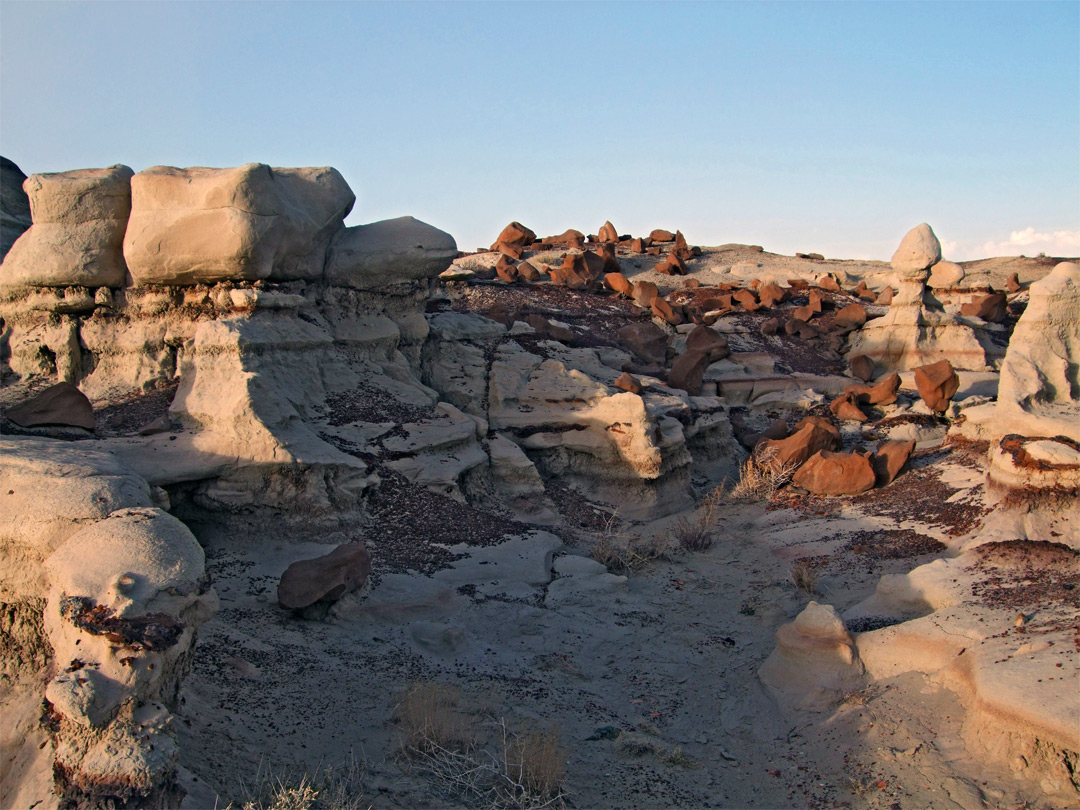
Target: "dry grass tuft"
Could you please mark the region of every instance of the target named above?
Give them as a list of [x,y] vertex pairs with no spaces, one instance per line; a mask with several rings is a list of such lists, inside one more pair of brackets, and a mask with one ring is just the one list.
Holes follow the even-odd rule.
[[690,517],[680,517],[673,526],[672,533],[679,547],[690,552],[700,552],[706,550],[712,546],[721,506],[728,494],[725,485],[716,488],[704,498]]
[[402,748],[425,750],[425,746],[435,746],[451,750],[469,750],[477,745],[477,732],[473,717],[462,708],[462,693],[458,687],[431,681],[420,681],[408,688],[394,711],[394,717],[399,726]]
[[738,500],[762,500],[770,498],[778,488],[789,482],[797,468],[794,464],[781,464],[776,459],[776,450],[769,448],[756,457],[752,454],[741,467],[740,479],[731,491],[731,498]]
[[[286,772],[275,775],[269,770],[263,775],[261,766],[254,789],[243,786],[244,797],[241,810],[360,810],[371,805],[365,798],[362,780],[365,767],[354,761],[341,766],[322,768],[313,773],[306,772],[298,774]],[[225,810],[235,807],[231,802]]]
[[802,557],[794,562],[791,569],[791,579],[795,586],[809,595],[817,595],[817,576],[815,567],[812,563]]
[[515,800],[525,799],[528,806],[535,806],[536,802],[545,803],[562,796],[567,754],[556,728],[523,730],[516,734],[509,734],[502,723],[503,741],[503,773],[506,785]]
[[645,538],[622,530],[616,514],[612,514],[608,519],[603,530],[595,535],[590,543],[589,556],[594,560],[602,564],[614,573],[628,574],[643,567],[652,561],[660,559],[671,560],[674,556],[672,538],[667,534],[660,534]]

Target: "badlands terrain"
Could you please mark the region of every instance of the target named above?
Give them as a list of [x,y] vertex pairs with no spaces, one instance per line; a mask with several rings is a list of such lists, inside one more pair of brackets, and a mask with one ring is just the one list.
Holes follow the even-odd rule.
[[463,253],[450,235],[410,217],[345,228],[355,196],[333,168],[93,169],[26,177],[6,158],[2,167],[0,558],[0,806],[5,808],[444,807],[1065,808],[1080,805],[1080,270],[1075,259],[1039,257],[947,262],[929,224],[898,223],[891,263],[774,255],[755,245],[693,246],[678,230],[624,235],[612,225],[544,237],[513,221],[484,250]]

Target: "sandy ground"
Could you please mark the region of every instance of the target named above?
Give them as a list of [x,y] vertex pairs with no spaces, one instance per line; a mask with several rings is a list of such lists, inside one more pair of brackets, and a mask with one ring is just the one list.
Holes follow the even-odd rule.
[[[382,572],[366,591],[344,598],[322,622],[295,618],[275,604],[276,579],[292,560],[318,555],[327,548],[279,528],[194,523],[221,599],[221,611],[202,628],[192,673],[183,685],[180,732],[189,808],[221,806],[239,798],[261,773],[362,762],[365,800],[375,807],[441,807],[461,804],[396,754],[399,740],[392,711],[409,684],[428,679],[460,685],[495,740],[495,721],[558,728],[567,751],[567,803],[575,807],[795,807],[968,808],[1040,806],[1038,787],[987,769],[970,757],[959,735],[964,711],[952,692],[914,672],[853,693],[833,712],[784,716],[755,676],[774,646],[774,632],[814,598],[843,610],[870,595],[882,573],[900,573],[947,553],[961,522],[984,511],[981,479],[965,455],[942,450],[922,454],[894,485],[901,501],[929,485],[948,487],[972,512],[928,513],[922,523],[894,509],[895,519],[853,499],[816,500],[813,510],[797,504],[725,502],[711,550],[652,563],[623,580],[584,558],[588,533],[564,525],[564,540],[545,531],[515,536],[496,546],[450,549],[461,558],[433,575]],[[791,578],[792,560],[808,556],[820,566],[815,595],[797,589]],[[860,555],[850,544],[870,531],[879,532],[894,553]],[[646,535],[667,532],[674,519],[621,529]]]

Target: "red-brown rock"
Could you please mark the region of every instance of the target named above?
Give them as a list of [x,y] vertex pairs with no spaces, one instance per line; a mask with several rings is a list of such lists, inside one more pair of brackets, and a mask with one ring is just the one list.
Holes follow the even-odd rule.
[[638,254],[643,254],[645,251],[645,246],[643,240],[640,238],[634,238],[630,244],[630,252]]
[[652,269],[656,272],[668,275],[685,275],[687,271],[685,263],[677,254],[671,253],[661,262]]
[[603,281],[604,287],[628,298],[632,297],[633,285],[621,272],[610,272],[605,274]]
[[777,334],[780,328],[780,321],[776,318],[769,318],[761,323],[760,328],[760,333],[765,336],[771,336]]
[[792,318],[787,321],[784,326],[786,334],[798,337],[803,340],[809,340],[820,335],[819,329],[797,318]]
[[959,388],[959,379],[948,359],[914,369],[916,386],[921,397],[932,412],[944,412],[947,408],[952,397]]
[[495,266],[496,277],[507,283],[515,283],[518,279],[518,272],[513,261],[506,256],[501,254]]
[[824,449],[839,450],[842,446],[842,439],[839,431],[835,425],[829,420],[821,416],[813,415],[808,415],[795,424],[793,431],[798,431],[809,425],[813,425],[822,429],[830,433],[833,438],[833,445]]
[[823,495],[854,495],[873,489],[876,479],[874,469],[868,457],[856,454],[836,453],[822,449],[807,460],[793,476],[792,483],[814,494]]
[[342,544],[328,554],[315,559],[298,561],[291,564],[282,575],[277,592],[279,604],[284,608],[298,610],[313,605],[318,602],[335,602],[348,591],[356,590],[364,585],[371,571],[370,554],[361,542]]
[[500,250],[502,246],[515,247],[522,249],[536,241],[536,234],[530,229],[518,222],[512,222],[502,230],[492,246],[491,250]]
[[758,298],[762,306],[771,308],[781,303],[787,299],[788,295],[787,291],[771,281],[760,287],[757,292]]
[[841,329],[850,330],[861,328],[865,323],[867,319],[867,315],[865,307],[861,304],[857,303],[852,303],[838,311],[835,316],[834,321],[835,325]]
[[685,261],[691,258],[694,254],[689,247],[681,231],[677,231],[675,235],[675,240],[672,249],[672,254]]
[[817,285],[819,288],[833,292],[840,292],[840,287],[838,282],[832,274],[827,274],[818,278]]
[[502,242],[500,242],[495,245],[494,249],[506,256],[510,257],[514,259],[519,259],[523,256],[524,248],[520,246]]
[[761,304],[759,303],[756,295],[751,290],[743,289],[735,293],[732,297],[733,301],[737,302],[747,311],[753,312],[761,308]]
[[672,305],[663,298],[658,295],[651,302],[650,306],[654,315],[664,320],[671,325],[676,326],[684,322],[685,319],[682,307],[678,305]]
[[848,358],[848,364],[852,376],[865,382],[869,382],[872,378],[875,370],[875,365],[872,359],[867,356],[862,354],[853,355]]
[[663,329],[651,322],[642,322],[628,325],[617,330],[616,335],[619,344],[630,351],[646,364],[661,365],[666,362],[667,343],[668,338]]
[[791,317],[795,320],[807,323],[816,314],[815,310],[809,305],[803,305],[792,310]]
[[789,437],[777,440],[765,439],[759,442],[755,448],[754,456],[763,463],[767,463],[775,468],[800,466],[811,456],[819,451],[841,447],[839,432],[830,423],[827,428],[819,424],[803,420]]
[[619,240],[619,236],[613,224],[609,221],[606,221],[598,232],[596,241],[602,243],[617,243]]
[[668,383],[669,387],[683,390],[692,396],[697,396],[701,393],[702,380],[704,372],[712,362],[706,352],[697,350],[688,350],[674,359],[668,377]]
[[687,278],[682,282],[682,286],[686,289],[696,289],[702,287],[701,283],[698,279],[694,278]]
[[538,314],[529,314],[521,319],[533,328],[540,336],[566,344],[572,343],[575,337],[574,333],[565,327],[556,325],[546,318]]
[[524,260],[518,264],[517,269],[518,278],[523,281],[530,283],[534,283],[540,280],[543,276],[543,272],[528,260]]
[[659,256],[661,253],[660,247],[650,246],[645,251],[647,255]]
[[890,305],[892,301],[895,290],[890,286],[884,289],[876,298],[875,303],[879,305]]
[[[606,272],[612,271],[608,266],[607,262],[604,257],[590,250],[586,250],[581,255],[583,261],[587,269],[589,279],[594,280],[598,279]],[[614,270],[618,270],[617,262]]]
[[624,371],[613,383],[614,387],[627,392],[635,394],[641,394],[643,387],[639,380],[634,376]]
[[830,402],[830,411],[839,419],[847,421],[866,422],[869,417],[858,407],[856,394],[846,392]]
[[670,242],[676,239],[675,234],[667,230],[661,229],[653,229],[649,236],[652,242]]
[[811,289],[808,295],[808,306],[816,313],[821,313],[829,303],[828,299],[824,296],[820,290],[816,289]]
[[870,459],[875,472],[876,480],[876,486],[880,487],[888,485],[895,479],[909,458],[915,447],[915,440],[908,441],[885,441],[879,444],[877,451]]
[[80,427],[92,431],[95,427],[95,418],[90,400],[73,384],[65,381],[49,387],[37,394],[7,409],[6,416],[11,422],[22,427],[49,425]]
[[898,373],[893,372],[883,377],[875,386],[863,385],[852,385],[845,388],[844,395],[853,395],[856,402],[873,405],[884,405],[891,404],[897,401],[897,393],[901,381]]
[[616,256],[616,252],[614,244],[603,244],[600,249],[599,255],[604,261],[602,273],[620,272],[621,268]]
[[654,284],[647,281],[639,281],[633,285],[632,296],[635,303],[639,306],[647,308],[651,306],[652,301],[659,295],[659,288]]
[[708,355],[710,362],[715,362],[726,357],[730,354],[729,344],[724,336],[707,326],[698,325],[687,335],[687,351],[701,351]]
[[1023,287],[1018,278],[1018,274],[1014,272],[1006,281],[1006,290],[1011,294],[1019,292]]
[[1003,320],[1008,315],[1007,296],[1003,293],[991,293],[981,297],[973,302],[961,305],[961,315],[970,316],[978,317],[987,322],[997,323]]
[[588,288],[592,280],[582,254],[568,254],[564,259],[562,266],[550,269],[549,273],[552,283],[558,286],[564,286],[576,290],[583,290]]
[[581,249],[585,243],[585,235],[579,231],[573,229],[569,229],[562,234],[545,237],[541,240],[543,245],[552,246],[563,247],[567,249]]

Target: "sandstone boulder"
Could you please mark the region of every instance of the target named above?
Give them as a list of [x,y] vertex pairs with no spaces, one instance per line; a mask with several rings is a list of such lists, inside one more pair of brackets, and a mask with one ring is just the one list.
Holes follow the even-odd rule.
[[643,254],[645,251],[645,246],[644,241],[640,238],[636,238],[631,241],[630,248],[630,252],[637,254]]
[[844,396],[851,395],[855,397],[854,401],[874,405],[885,405],[895,403],[897,399],[897,394],[901,381],[900,375],[895,372],[891,372],[874,385],[853,385],[845,387]]
[[131,189],[132,169],[118,165],[103,169],[89,169],[50,174],[31,175],[24,184],[32,214],[33,225],[15,241],[0,268],[0,283],[12,286],[55,286],[119,287],[124,285],[127,273],[122,247],[131,208]]
[[959,378],[948,359],[914,369],[916,385],[921,398],[931,410],[940,413],[946,410],[952,397],[959,388]]
[[29,199],[22,186],[27,177],[14,162],[5,157],[0,156],[0,262],[4,259],[14,242],[31,226],[32,222]]
[[851,375],[868,383],[872,379],[875,369],[874,361],[865,355],[859,354],[848,357],[848,363]]
[[620,240],[616,229],[610,221],[605,221],[604,225],[599,230],[596,241],[602,243],[616,243]]
[[341,545],[326,555],[314,559],[297,561],[289,565],[280,580],[277,592],[279,604],[284,608],[296,610],[308,607],[318,602],[335,602],[347,592],[361,588],[365,583],[371,571],[371,557],[363,543],[355,542]]
[[654,284],[647,281],[639,281],[633,285],[632,297],[635,303],[639,306],[647,308],[651,306],[652,301],[659,296],[659,288]]
[[746,289],[742,289],[734,293],[732,297],[733,301],[738,303],[747,311],[754,312],[762,307],[758,300],[756,295],[750,290]]
[[776,335],[780,328],[780,321],[776,318],[769,318],[762,322],[760,326],[760,331],[763,336],[769,336]]
[[409,216],[342,229],[332,241],[326,265],[326,278],[329,284],[365,290],[382,290],[402,282],[425,281],[436,277],[450,266],[457,253],[456,241],[449,234]]
[[821,289],[833,292],[840,292],[840,286],[835,277],[831,274],[827,274],[817,279],[817,286]]
[[1023,287],[1018,278],[1018,273],[1014,273],[1010,275],[1006,282],[1006,289],[1008,293],[1013,294],[1019,292]]
[[497,277],[501,280],[507,283],[515,283],[518,279],[518,274],[516,266],[512,260],[504,254],[501,254],[495,265],[495,272]]
[[[317,279],[323,276],[328,245],[352,207],[355,196],[344,179],[334,168],[275,168],[255,163],[229,169],[153,167],[131,177],[131,215],[123,243],[124,257],[136,284],[188,285],[226,281]],[[348,238],[338,254],[365,238],[355,233]],[[399,250],[412,250],[416,245],[394,245]]]
[[707,351],[703,350],[688,350],[673,360],[668,377],[668,387],[684,390],[692,396],[698,396],[701,391],[704,372],[712,362]]
[[795,468],[800,466],[815,453],[824,450],[838,449],[841,445],[839,433],[832,425],[825,427],[819,422],[808,422],[804,420],[795,426],[794,432],[787,438],[776,440],[766,439],[758,443],[755,449],[755,457],[775,468]]
[[628,298],[632,297],[633,285],[621,272],[611,272],[604,275],[604,286],[608,289]]
[[767,307],[773,307],[781,303],[786,300],[788,296],[788,292],[773,282],[768,282],[759,288],[757,292],[758,298],[762,306]]
[[574,290],[585,290],[590,286],[592,279],[589,269],[582,254],[568,254],[564,259],[563,263],[559,268],[552,267],[549,271],[549,275],[553,284],[557,286],[565,286]]
[[530,283],[535,283],[541,280],[543,276],[542,271],[528,260],[523,260],[518,264],[517,268],[518,277],[523,281]]
[[890,286],[885,288],[882,292],[878,294],[875,300],[875,304],[887,306],[891,304],[895,292],[893,288]]
[[581,232],[574,229],[568,229],[564,233],[557,235],[545,237],[541,240],[542,244],[565,248],[566,249],[581,249],[585,243],[585,235]]
[[649,238],[654,243],[660,242],[661,243],[674,241],[676,237],[674,233],[664,229],[655,229],[650,232]]
[[74,426],[93,431],[95,425],[95,418],[90,401],[76,386],[69,382],[61,382],[48,388],[36,395],[7,409],[6,415],[9,420],[17,425],[24,427],[47,425]]
[[888,485],[895,479],[909,458],[915,447],[915,440],[907,441],[884,441],[879,443],[876,453],[872,456],[871,461],[875,474],[875,486],[880,487]]
[[859,328],[863,326],[867,319],[867,313],[865,307],[861,304],[857,303],[853,303],[841,309],[836,313],[834,322],[837,327],[846,330],[851,330]]
[[642,322],[628,325],[619,329],[616,334],[619,343],[635,355],[646,364],[662,364],[666,363],[667,335],[659,326],[651,322]]
[[812,456],[797,470],[792,479],[793,484],[817,495],[855,495],[872,489],[875,484],[875,472],[868,456],[851,453],[839,453],[822,450]]
[[948,289],[957,287],[965,276],[965,272],[961,266],[949,261],[939,261],[931,267],[931,271],[927,283],[931,288],[940,289]]
[[864,422],[868,420],[868,416],[858,407],[856,394],[846,393],[830,402],[830,411],[839,419],[846,421]]
[[673,305],[658,295],[651,300],[650,307],[654,316],[663,320],[673,326],[677,326],[685,321],[682,307],[678,305]]
[[925,282],[927,275],[926,271],[941,259],[941,247],[938,239],[929,225],[923,222],[907,233],[902,240],[891,260],[891,267],[903,278],[917,278]]
[[711,328],[703,325],[697,325],[687,336],[686,351],[701,351],[707,354],[710,362],[715,362],[730,355],[729,343],[725,337]]

